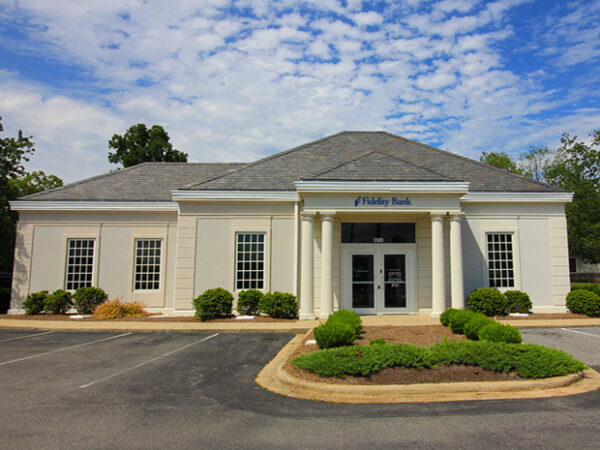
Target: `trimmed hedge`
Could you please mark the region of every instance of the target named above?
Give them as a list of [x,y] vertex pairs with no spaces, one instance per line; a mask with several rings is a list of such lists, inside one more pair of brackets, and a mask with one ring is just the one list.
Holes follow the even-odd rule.
[[472,319],[475,313],[471,311],[465,310],[458,310],[451,316],[450,320],[449,325],[453,333],[458,334],[464,334],[464,327],[468,321]]
[[517,290],[509,290],[503,293],[507,301],[507,311],[510,313],[529,313],[532,308],[532,303],[527,293]]
[[259,304],[264,294],[261,291],[254,289],[241,290],[238,295],[237,308],[237,312],[242,315],[255,315],[259,314]]
[[26,315],[36,315],[42,313],[44,309],[45,305],[45,301],[49,294],[47,290],[43,290],[38,292],[30,293],[23,302],[22,306],[25,311]]
[[75,307],[79,313],[89,314],[94,312],[94,309],[99,305],[105,302],[108,298],[108,294],[103,289],[95,287],[79,287],[73,295],[73,300]]
[[314,329],[314,336],[319,348],[324,349],[351,345],[360,334],[362,330],[362,322],[359,315],[356,312],[344,310],[339,310],[331,315],[325,323]]
[[579,290],[586,290],[595,293],[595,294],[600,296],[600,283],[591,283],[589,284],[572,286],[571,289],[572,291]]
[[478,288],[469,295],[467,302],[468,309],[472,311],[481,313],[489,317],[492,316],[502,316],[506,314],[507,306],[507,299],[498,289],[492,288]]
[[92,316],[97,319],[103,320],[108,319],[115,319],[127,317],[146,317],[150,314],[144,310],[144,304],[137,302],[127,302],[121,303],[119,298],[117,298],[112,301],[103,303],[96,308]]
[[440,319],[441,324],[445,326],[449,326],[452,318],[454,314],[458,311],[460,311],[457,309],[449,308],[441,314]]
[[297,318],[298,312],[298,307],[296,297],[292,294],[276,291],[265,295],[259,300],[258,307],[260,312],[268,315],[274,318]]
[[72,295],[70,292],[60,289],[56,290],[44,300],[44,311],[54,314],[64,314],[73,306],[73,302]]
[[219,317],[226,317],[231,316],[233,300],[233,296],[229,291],[219,287],[220,288],[208,289],[192,301],[195,308],[195,316],[199,317],[201,321],[210,320]]
[[468,339],[473,340],[479,340],[479,331],[484,327],[490,324],[495,323],[493,320],[488,318],[482,314],[478,313],[474,313],[472,317],[466,323],[463,328],[464,334]]
[[569,293],[566,298],[566,307],[573,313],[585,314],[589,316],[593,316],[600,315],[600,296],[590,291],[583,289],[574,290]]
[[490,323],[479,330],[478,336],[480,341],[499,342],[518,344],[522,342],[522,338],[519,330],[515,327],[498,323]]

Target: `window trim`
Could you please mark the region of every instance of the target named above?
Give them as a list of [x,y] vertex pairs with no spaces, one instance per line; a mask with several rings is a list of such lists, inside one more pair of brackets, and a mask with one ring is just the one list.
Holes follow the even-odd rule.
[[[163,291],[164,278],[163,280],[165,252],[164,238],[160,237],[153,237],[141,236],[133,238],[132,266],[131,288],[133,293],[159,293]],[[159,273],[159,279],[158,281],[159,285],[158,289],[135,289],[137,272],[136,271],[137,266],[136,262],[137,244],[140,241],[156,241],[160,242],[160,250]]]
[[497,219],[493,221],[487,221],[481,224],[478,244],[482,255],[482,285],[486,287],[490,287],[488,270],[487,241],[487,234],[502,233],[512,233],[513,237],[513,254],[514,276],[514,287],[508,288],[499,287],[498,290],[504,292],[507,290],[521,290],[520,248],[518,221],[511,219]]
[[[93,251],[92,257],[91,278],[90,286],[96,286],[96,270],[98,250],[98,244],[97,246],[98,237],[96,236],[90,237],[89,235],[83,236],[72,236],[68,235],[70,236],[66,236],[65,243],[65,248],[63,274],[63,281],[62,285],[64,289],[70,292],[75,292],[77,288],[73,289],[67,289],[68,277],[69,260],[70,241],[86,240],[94,242],[92,247]],[[84,287],[83,285],[78,287]]]
[[[269,241],[270,237],[269,232],[263,229],[245,229],[233,229],[233,236],[233,291],[237,292],[248,289],[256,289],[262,292],[268,292],[269,268],[270,254]],[[238,268],[237,270],[238,262],[238,236],[244,234],[260,234],[264,236],[263,245],[263,266],[262,287],[238,288]]]
[[486,231],[485,234],[484,244],[485,248],[486,277],[487,282],[486,286],[491,287],[490,283],[489,268],[490,259],[488,246],[489,244],[488,237],[492,235],[511,235],[512,255],[512,265],[513,263],[512,272],[513,272],[512,276],[513,286],[493,286],[502,291],[517,289],[517,276],[516,253],[516,244],[515,233],[511,231]]

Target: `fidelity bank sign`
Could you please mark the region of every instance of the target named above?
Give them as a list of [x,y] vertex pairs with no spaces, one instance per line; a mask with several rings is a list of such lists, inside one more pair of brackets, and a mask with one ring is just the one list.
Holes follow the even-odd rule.
[[392,207],[397,207],[411,205],[411,201],[408,196],[403,198],[395,197],[388,197],[362,196],[358,196],[353,203],[355,207],[367,206],[374,207],[381,207],[385,208]]

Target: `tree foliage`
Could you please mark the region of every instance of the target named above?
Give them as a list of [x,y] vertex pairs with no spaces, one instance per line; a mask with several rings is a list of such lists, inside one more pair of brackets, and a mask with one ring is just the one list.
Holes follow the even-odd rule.
[[[12,137],[0,138],[0,269],[11,271],[13,260],[15,231],[18,217],[16,213],[10,210],[9,201],[30,194],[63,185],[61,179],[53,175],[47,175],[40,171],[27,173],[25,169],[24,164],[35,151],[31,136],[24,136],[20,129],[16,138]],[[3,117],[0,117],[0,132],[4,131],[1,121]]]
[[480,162],[502,169],[509,171],[509,172],[521,175],[524,174],[522,170],[517,164],[507,153],[503,152],[482,152],[482,155],[480,157]]
[[139,123],[132,126],[122,135],[114,134],[112,138],[108,141],[108,146],[116,151],[108,153],[108,161],[115,164],[121,163],[125,167],[130,167],[145,162],[187,162],[187,153],[181,152],[173,148],[167,133],[160,125],[153,125],[149,130],[145,124]]
[[565,133],[561,139],[561,145],[556,151],[553,162],[547,167],[545,174],[547,182],[574,193],[573,202],[566,205],[568,227],[569,249],[571,256],[579,257],[593,263],[600,263],[600,129],[593,132],[591,144],[576,140],[576,136],[572,137]]

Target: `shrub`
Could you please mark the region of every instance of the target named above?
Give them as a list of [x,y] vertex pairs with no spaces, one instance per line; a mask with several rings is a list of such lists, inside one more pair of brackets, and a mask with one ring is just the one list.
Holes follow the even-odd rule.
[[298,307],[296,297],[292,294],[275,291],[276,292],[266,294],[259,300],[259,308],[260,312],[268,315],[274,318],[296,318],[298,314]]
[[46,298],[44,302],[44,311],[54,314],[64,314],[73,306],[73,302],[71,293],[62,289],[58,289]]
[[357,338],[362,330],[362,322],[359,315],[356,312],[344,310],[339,310],[331,315],[325,323],[314,329],[314,334],[316,342],[320,349],[332,348],[336,347],[352,345],[353,341]]
[[464,327],[466,324],[474,315],[473,311],[463,310],[459,310],[451,316],[450,323],[450,327],[453,333],[460,334],[464,334]]
[[263,297],[263,293],[255,289],[247,289],[239,292],[238,296],[237,309],[238,313],[245,315],[257,315],[259,312],[258,306],[261,298]]
[[572,290],[585,290],[590,291],[600,296],[600,283],[594,283],[596,284],[592,284],[578,285],[572,286]]
[[589,316],[600,315],[600,297],[593,292],[583,289],[578,290],[574,290],[569,293],[566,298],[566,307],[573,313],[585,314]]
[[468,339],[473,340],[478,340],[479,338],[478,332],[479,334],[480,329],[494,322],[493,320],[488,318],[482,314],[478,313],[474,313],[474,315],[466,323],[463,328],[464,334]]
[[436,363],[476,366],[497,371],[506,372],[516,370],[521,377],[528,378],[544,378],[578,372],[587,368],[582,362],[575,360],[569,355],[559,350],[530,344],[513,344],[501,342],[478,341],[459,341],[451,342],[445,341],[444,343],[436,344],[430,348]]
[[231,316],[233,299],[232,294],[223,288],[215,288],[207,290],[193,301],[195,309],[195,315],[203,321],[210,320],[219,317]]
[[309,370],[323,377],[337,376],[343,378],[348,375],[359,376],[366,376],[387,367],[400,366],[412,368],[428,368],[434,365],[433,355],[428,349],[412,345],[400,344],[380,344],[365,346],[350,346],[321,350],[311,353],[302,355],[292,361],[296,367]]
[[522,339],[520,332],[517,328],[509,325],[505,325],[498,323],[492,323],[482,327],[479,331],[479,340],[493,342],[501,342],[518,344],[521,343]]
[[22,305],[27,315],[36,315],[41,313],[44,309],[45,301],[49,294],[47,290],[39,291],[40,292],[31,293],[27,296]]
[[445,326],[449,326],[452,316],[459,310],[451,308],[449,308],[441,314],[440,319],[441,324]]
[[507,311],[510,313],[529,313],[532,307],[532,303],[527,293],[521,291],[515,290],[509,290],[504,293],[506,299],[507,307]]
[[386,342],[384,338],[378,338],[371,340],[369,343],[369,345],[377,345],[386,344]]
[[482,313],[487,316],[506,315],[507,301],[500,291],[494,288],[479,288],[472,292],[468,297],[467,304],[469,310]]
[[73,295],[73,299],[75,307],[79,313],[89,314],[92,313],[97,306],[103,303],[108,299],[108,295],[103,289],[95,287],[79,287]]
[[119,298],[116,298],[115,300],[98,305],[91,317],[98,319],[114,319],[128,317],[145,317],[149,315],[144,309],[144,305],[138,302],[129,302],[121,303]]

